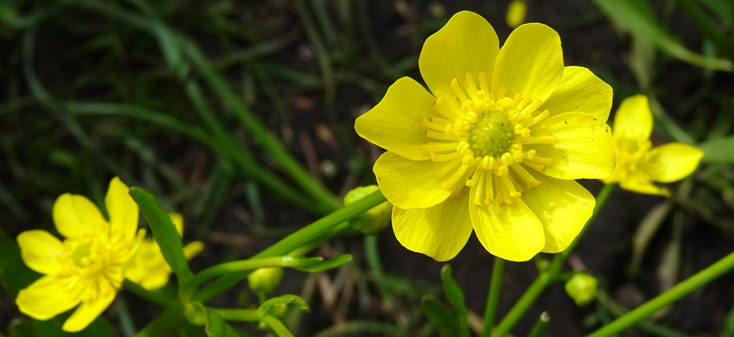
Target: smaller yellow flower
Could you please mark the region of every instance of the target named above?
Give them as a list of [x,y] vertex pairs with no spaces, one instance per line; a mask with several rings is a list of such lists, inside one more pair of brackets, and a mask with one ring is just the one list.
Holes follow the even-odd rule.
[[527,6],[524,0],[512,0],[508,7],[506,15],[506,21],[509,27],[514,29],[525,22],[527,11]]
[[21,233],[17,239],[24,262],[32,269],[45,275],[19,292],[16,302],[21,312],[40,320],[46,320],[75,307],[77,308],[64,324],[62,330],[76,332],[85,328],[111,304],[122,284],[125,266],[145,233],[143,229],[136,234],[139,216],[138,206],[128,194],[128,187],[116,176],[110,183],[105,202],[109,216],[109,223],[98,209],[87,197],[67,193],[60,196],[53,205],[53,219],[59,233],[66,238],[63,242],[44,230],[31,230]]
[[[166,285],[172,270],[162,254],[159,245],[155,240],[145,238],[141,244],[135,256],[131,259],[125,275],[125,277],[131,281],[140,285],[148,290],[153,290],[158,289]],[[189,260],[203,250],[204,244],[198,240],[189,244],[184,247],[184,256]],[[183,237],[183,216],[177,213],[169,213],[172,222],[175,226],[180,236]]]
[[671,195],[667,189],[656,187],[653,182],[669,183],[680,180],[691,174],[697,167],[703,154],[699,149],[685,144],[674,142],[653,148],[649,139],[652,131],[653,121],[647,97],[643,95],[638,95],[627,98],[623,101],[616,114],[613,127],[613,135],[617,160],[613,175],[601,181],[608,183],[620,182],[621,188],[640,193],[667,196]]

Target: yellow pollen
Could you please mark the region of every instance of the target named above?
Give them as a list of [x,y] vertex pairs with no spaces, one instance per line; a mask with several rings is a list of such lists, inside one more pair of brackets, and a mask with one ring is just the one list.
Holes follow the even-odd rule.
[[[434,174],[444,188],[451,191],[451,197],[458,197],[466,186],[471,190],[470,202],[479,207],[501,204],[512,204],[523,192],[539,188],[542,184],[528,169],[541,171],[554,162],[550,157],[557,139],[550,135],[532,135],[534,127],[550,116],[549,110],[540,110],[544,101],[527,95],[505,96],[508,91],[504,87],[490,88],[486,73],[468,73],[450,81],[451,92],[436,92],[433,107],[437,114],[422,120],[427,142],[421,147],[425,154],[429,154],[432,161],[443,165]],[[637,144],[624,144],[633,152]],[[542,151],[540,157],[536,151]]]

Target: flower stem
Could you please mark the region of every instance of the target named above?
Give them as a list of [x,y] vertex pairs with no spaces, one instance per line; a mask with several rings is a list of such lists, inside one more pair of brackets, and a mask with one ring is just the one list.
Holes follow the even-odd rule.
[[528,336],[529,337],[538,337],[542,336],[549,322],[550,318],[550,317],[547,312],[544,311],[540,316],[536,324],[531,332]]
[[215,311],[223,320],[228,321],[242,321],[255,322],[260,321],[260,317],[257,313],[257,309],[219,309],[209,308],[209,310]]
[[556,254],[549,268],[540,273],[536,279],[511,309],[499,324],[491,336],[494,337],[502,337],[508,334],[515,325],[550,283],[557,279],[561,269],[565,260],[575,247],[582,237],[587,229],[590,223],[592,223],[603,206],[614,188],[615,184],[606,184],[596,197],[596,204],[591,216],[581,231],[567,249],[560,253]]
[[135,283],[127,279],[123,280],[123,287],[127,290],[139,296],[164,308],[176,303],[175,301],[162,295],[159,293],[150,291]]
[[504,266],[505,260],[495,256],[487,304],[485,310],[484,322],[483,329],[481,333],[481,337],[489,337],[493,326],[499,299],[499,295],[501,287]]
[[[323,242],[330,238],[330,235],[324,235],[325,233],[336,234],[332,229],[360,214],[378,205],[386,200],[382,193],[378,190],[334,212],[327,216],[322,218],[279,241],[256,255],[252,258],[263,258],[287,255],[296,249],[307,244],[311,244],[317,241]],[[195,300],[204,303],[232,286],[248,276],[249,271],[242,271],[230,273],[213,282],[201,291],[195,296]]]
[[651,300],[645,303],[634,310],[620,317],[614,321],[589,335],[587,337],[613,336],[636,323],[686,295],[708,283],[734,267],[734,251],[720,260]]

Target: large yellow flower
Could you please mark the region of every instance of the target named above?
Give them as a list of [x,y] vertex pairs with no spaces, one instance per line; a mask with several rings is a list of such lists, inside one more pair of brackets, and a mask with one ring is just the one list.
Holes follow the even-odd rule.
[[125,264],[134,253],[136,245],[144,235],[142,229],[136,237],[139,215],[138,207],[128,193],[128,187],[116,176],[110,183],[105,202],[110,218],[108,222],[97,207],[87,197],[63,193],[55,202],[53,208],[53,219],[59,233],[66,238],[63,242],[44,230],[31,230],[21,233],[17,238],[24,262],[32,269],[45,275],[19,293],[16,302],[21,312],[40,320],[47,320],[74,307],[78,306],[62,327],[64,331],[75,332],[84,329],[111,304],[122,284]]
[[[166,285],[172,271],[170,266],[165,259],[161,251],[158,243],[153,239],[146,238],[142,241],[136,254],[131,260],[124,276],[131,281],[139,284],[147,290],[153,290],[158,289]],[[190,243],[183,248],[185,257],[189,260],[203,250],[204,244],[198,240]],[[170,218],[180,236],[183,237],[183,218],[181,214],[177,213],[169,213]]]
[[542,251],[552,253],[563,251],[577,235],[591,214],[595,203],[594,196],[572,179],[608,177],[614,168],[614,152],[610,130],[606,123],[611,105],[612,89],[583,67],[564,67],[560,38],[554,30],[542,24],[525,24],[514,30],[500,51],[498,38],[492,26],[480,16],[471,12],[459,12],[443,28],[427,39],[420,54],[419,65],[422,76],[431,92],[410,78],[401,78],[392,85],[380,103],[356,121],[355,128],[360,136],[388,150],[375,162],[374,171],[383,194],[395,206],[392,218],[395,235],[404,247],[442,261],[452,259],[466,243],[473,229],[482,244],[490,253],[508,260],[525,261]]
[[680,180],[691,174],[697,167],[704,154],[699,149],[682,143],[670,143],[653,148],[649,139],[653,128],[653,120],[647,97],[643,95],[637,95],[625,99],[620,106],[615,116],[613,134],[617,160],[613,174],[609,177],[602,180],[606,183],[619,182],[622,188],[639,193],[670,196],[668,189],[656,187],[653,182],[669,183]]

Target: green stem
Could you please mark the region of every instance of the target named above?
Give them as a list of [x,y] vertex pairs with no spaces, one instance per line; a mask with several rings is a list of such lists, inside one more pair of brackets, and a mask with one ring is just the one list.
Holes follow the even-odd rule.
[[260,321],[260,317],[257,313],[257,309],[220,309],[208,308],[214,311],[224,320],[229,321],[242,321],[253,322]]
[[175,330],[182,326],[186,321],[183,312],[183,307],[178,303],[177,303],[167,308],[159,315],[136,334],[135,337],[152,337],[169,336],[173,334]]
[[679,299],[706,284],[730,270],[734,267],[734,252],[730,254],[703,270],[649,301],[589,335],[587,337],[613,336]]
[[123,287],[127,290],[141,297],[162,307],[168,307],[175,303],[175,301],[162,295],[158,293],[147,290],[141,286],[127,279],[123,280]]
[[[360,214],[378,205],[386,200],[382,193],[378,190],[367,196],[326,216],[279,241],[252,258],[262,258],[286,255],[290,253],[294,250],[306,244],[313,243],[315,237],[322,241],[326,241],[329,237],[322,234],[328,233],[337,234],[332,229]],[[195,296],[195,300],[204,303],[247,277],[249,271],[228,274],[210,284]]]
[[293,337],[292,333],[284,326],[282,322],[276,318],[267,314],[266,316],[262,317],[261,321],[263,322],[273,329],[274,332],[280,337]]
[[491,333],[494,323],[494,321],[499,300],[499,296],[501,287],[502,279],[505,260],[495,256],[487,304],[485,310],[484,322],[483,329],[481,333],[481,337],[489,337]]
[[531,332],[528,336],[529,337],[538,337],[542,336],[549,322],[550,318],[550,317],[547,312],[544,311],[540,316],[536,324]]
[[243,260],[224,263],[210,267],[196,274],[186,286],[192,288],[213,277],[228,273],[253,270],[262,268],[277,267],[289,267],[306,265],[314,263],[314,260],[321,261],[321,258],[305,259],[301,259],[286,256],[276,257],[253,259]]
[[613,189],[616,184],[606,184],[596,198],[596,204],[591,216],[581,231],[567,249],[560,253],[556,254],[548,269],[540,273],[536,279],[506,315],[491,335],[493,337],[502,337],[508,334],[510,331],[550,283],[557,279],[564,262],[583,236],[590,223],[592,223],[607,200]]

